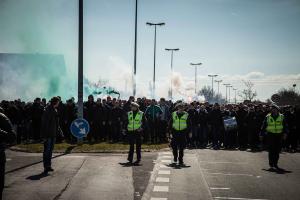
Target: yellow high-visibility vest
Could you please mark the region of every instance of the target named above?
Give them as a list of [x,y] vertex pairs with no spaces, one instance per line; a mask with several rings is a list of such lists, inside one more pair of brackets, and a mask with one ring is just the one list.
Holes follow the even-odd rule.
[[141,128],[142,124],[143,113],[142,111],[138,111],[136,115],[135,116],[134,118],[133,116],[133,112],[131,111],[129,112],[128,113],[128,125],[127,127],[128,131],[134,131],[140,128]]
[[178,117],[177,112],[173,112],[172,115],[173,122],[172,126],[175,130],[180,131],[187,129],[187,124],[188,114],[189,113],[185,112],[184,113],[181,117],[181,118]]
[[277,133],[275,134],[282,133],[283,131],[283,124],[284,116],[281,114],[280,113],[276,120],[273,118],[271,114],[268,114],[267,117],[267,129],[266,127],[267,132],[272,133]]

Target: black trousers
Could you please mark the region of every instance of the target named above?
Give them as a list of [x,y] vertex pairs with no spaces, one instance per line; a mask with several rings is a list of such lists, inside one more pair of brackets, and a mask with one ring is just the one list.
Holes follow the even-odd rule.
[[296,135],[298,134],[296,129],[291,129],[288,131],[290,131],[287,138],[286,145],[285,147],[287,148],[291,148],[293,150],[297,150],[298,141],[298,137],[300,137]]
[[158,127],[159,129],[159,124],[158,120],[154,119],[150,119],[148,122],[148,126],[149,136],[151,138],[149,138],[152,144],[153,143],[158,142],[159,136],[159,132]]
[[272,167],[277,166],[282,145],[282,134],[278,134],[268,133],[267,137],[268,145],[268,151],[269,151],[268,155],[269,159],[269,163],[270,167]]
[[246,128],[243,126],[239,128],[238,131],[238,139],[239,147],[242,148],[247,148],[248,140],[248,136],[247,132],[248,133]]
[[2,196],[4,188],[5,176],[5,163],[6,161],[5,152],[0,152],[0,200],[2,200]]
[[141,160],[141,149],[142,137],[140,132],[130,131],[129,130],[127,137],[128,137],[128,141],[130,146],[128,156],[128,161],[131,162],[133,161],[134,151],[134,145],[136,145],[137,162]]
[[180,163],[183,163],[184,150],[186,145],[186,132],[184,131],[175,131],[175,129],[172,133],[173,139],[172,137],[171,146],[173,151],[174,161],[177,161],[177,158]]

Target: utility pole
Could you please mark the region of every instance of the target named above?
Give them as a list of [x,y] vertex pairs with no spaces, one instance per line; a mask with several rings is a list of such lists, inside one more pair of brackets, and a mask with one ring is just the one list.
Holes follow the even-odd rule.
[[155,98],[155,81],[156,65],[156,27],[158,26],[162,26],[166,24],[164,23],[153,23],[147,22],[146,25],[153,26],[154,26],[154,63],[153,78],[153,98]]
[[173,88],[173,83],[172,79],[173,71],[173,52],[175,51],[179,51],[179,48],[175,48],[171,49],[169,48],[165,48],[166,51],[171,51],[171,81],[170,94],[170,98],[172,101],[173,97],[173,90],[172,92]]

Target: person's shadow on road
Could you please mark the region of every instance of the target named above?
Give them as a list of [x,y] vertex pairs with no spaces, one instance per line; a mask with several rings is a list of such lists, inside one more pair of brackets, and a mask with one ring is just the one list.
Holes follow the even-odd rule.
[[263,169],[261,170],[266,171],[279,174],[283,174],[292,173],[292,171],[286,170],[281,168],[279,169],[270,168],[268,169]]
[[191,166],[183,164],[181,165],[179,165],[175,163],[170,163],[172,164],[165,165],[174,169],[181,169],[186,168],[190,168]]
[[124,163],[118,163],[123,167],[131,167],[138,166],[142,166],[142,164],[140,163],[134,163],[126,162]]
[[34,180],[32,181],[36,180],[39,180],[48,176],[50,175],[47,173],[42,172],[42,173],[30,176],[25,179],[30,180]]

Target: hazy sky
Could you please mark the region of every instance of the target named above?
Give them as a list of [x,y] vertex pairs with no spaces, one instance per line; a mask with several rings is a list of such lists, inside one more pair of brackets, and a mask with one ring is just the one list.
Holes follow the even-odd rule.
[[[279,89],[283,87],[289,87],[294,83],[300,84],[300,1],[295,0],[162,0],[139,0],[138,15],[138,38],[137,73],[138,95],[149,95],[149,85],[153,75],[153,46],[154,28],[146,26],[145,22],[165,22],[166,26],[157,28],[157,95],[167,97],[167,90],[169,86],[170,70],[170,53],[163,48],[181,48],[174,55],[174,77],[179,90],[184,93],[192,94],[194,85],[194,68],[189,66],[189,62],[203,62],[198,71],[199,87],[211,84],[208,74],[215,73],[226,83],[230,83],[240,90],[244,87],[242,80],[252,80],[258,93],[258,98],[264,100]],[[38,0],[0,0],[0,36],[0,52],[22,52],[59,53],[65,55],[69,77],[74,83],[74,88],[69,91],[76,91],[77,37],[77,1],[71,0],[42,1]],[[119,90],[131,91],[131,85],[130,81],[133,62],[134,32],[134,18],[135,0],[84,0],[84,64],[85,76],[92,81],[96,81],[100,78],[109,80],[111,84]],[[225,91],[223,86],[219,88],[224,95]]]

